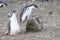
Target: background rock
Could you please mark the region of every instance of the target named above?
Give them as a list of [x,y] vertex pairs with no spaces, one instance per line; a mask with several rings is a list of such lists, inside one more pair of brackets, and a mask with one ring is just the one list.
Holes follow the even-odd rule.
[[26,27],[26,32],[33,31],[31,32],[41,31],[43,28],[43,23],[41,17],[40,20],[37,16],[36,18],[29,19],[27,22]]

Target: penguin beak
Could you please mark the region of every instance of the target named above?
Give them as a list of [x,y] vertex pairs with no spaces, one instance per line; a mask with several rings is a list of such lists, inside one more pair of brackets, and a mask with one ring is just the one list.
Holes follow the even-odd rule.
[[39,6],[35,5],[36,8],[39,8],[37,7]]
[[35,7],[38,8],[38,6]]

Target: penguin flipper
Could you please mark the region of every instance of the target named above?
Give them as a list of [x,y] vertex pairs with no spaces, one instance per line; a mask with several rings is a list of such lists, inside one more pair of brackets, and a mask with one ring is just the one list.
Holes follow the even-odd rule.
[[8,32],[6,34],[7,36],[10,32],[10,19],[8,23],[7,22]]
[[23,24],[27,19],[27,16],[26,16],[24,22],[23,20]]

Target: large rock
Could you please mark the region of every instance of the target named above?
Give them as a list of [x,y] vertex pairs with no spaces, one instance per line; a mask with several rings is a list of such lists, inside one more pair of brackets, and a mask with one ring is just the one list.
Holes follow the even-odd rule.
[[40,20],[37,16],[36,18],[29,19],[27,22],[26,27],[26,32],[32,31],[33,32],[41,31],[43,28],[43,23],[41,18]]

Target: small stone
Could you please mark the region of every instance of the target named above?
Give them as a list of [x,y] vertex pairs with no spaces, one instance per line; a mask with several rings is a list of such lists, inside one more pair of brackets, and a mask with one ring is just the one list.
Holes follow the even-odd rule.
[[48,13],[51,14],[52,14],[52,12]]

